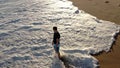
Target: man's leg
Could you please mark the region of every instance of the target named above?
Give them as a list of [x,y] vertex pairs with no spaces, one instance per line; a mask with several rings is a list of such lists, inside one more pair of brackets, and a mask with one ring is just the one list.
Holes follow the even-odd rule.
[[55,43],[54,46],[55,56],[59,55],[57,53],[57,48]]
[[58,48],[57,46],[57,53],[59,59],[60,57],[59,46]]
[[60,58],[60,54],[59,49],[60,46],[58,44],[58,47],[55,43],[54,45],[54,49],[56,54],[57,54],[58,58]]

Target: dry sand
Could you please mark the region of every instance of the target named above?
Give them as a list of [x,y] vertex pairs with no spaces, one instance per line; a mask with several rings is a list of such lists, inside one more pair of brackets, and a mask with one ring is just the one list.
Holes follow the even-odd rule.
[[[77,6],[80,10],[84,10],[84,11],[93,15],[99,18],[100,19],[107,20],[115,23],[120,25],[120,0],[69,0],[72,1],[75,6]],[[112,51],[108,53],[104,52],[99,55],[95,56],[99,61],[100,65],[100,68],[120,68],[120,33],[119,36],[118,36],[116,41],[111,50]]]

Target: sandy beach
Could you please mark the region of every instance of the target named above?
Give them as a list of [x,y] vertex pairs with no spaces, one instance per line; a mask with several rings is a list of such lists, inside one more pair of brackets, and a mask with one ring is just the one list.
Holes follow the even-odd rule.
[[[69,0],[72,1],[75,6],[76,6],[81,10],[83,10],[88,13],[92,15],[97,17],[99,19],[110,21],[120,25],[120,19],[119,21],[120,17],[120,0]],[[120,60],[120,33],[117,38],[115,43],[111,49],[111,51],[107,53],[105,52],[102,53],[96,56],[95,57],[99,60],[100,66],[100,68],[120,68],[120,63],[119,58]]]

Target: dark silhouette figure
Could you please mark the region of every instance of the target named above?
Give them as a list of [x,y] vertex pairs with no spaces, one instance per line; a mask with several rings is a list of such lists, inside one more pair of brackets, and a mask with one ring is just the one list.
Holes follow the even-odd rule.
[[53,27],[54,34],[53,37],[52,45],[54,46],[54,49],[59,58],[60,58],[60,51],[59,53],[60,45],[60,35],[57,29],[57,27]]

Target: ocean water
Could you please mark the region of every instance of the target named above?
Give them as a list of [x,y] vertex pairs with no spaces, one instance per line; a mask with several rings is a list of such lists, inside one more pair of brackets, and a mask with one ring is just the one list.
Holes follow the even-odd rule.
[[52,44],[51,44],[53,36],[52,26],[57,26],[59,31],[61,35],[61,46],[60,51],[67,61],[69,66],[73,68],[96,68],[100,65],[98,63],[99,61],[90,54],[96,54],[102,51],[104,51],[108,52],[110,49],[115,39],[116,34],[120,31],[120,26],[108,21],[101,20],[83,11],[72,5],[72,2],[71,2],[67,0],[0,0],[0,68],[64,68],[65,66],[62,61],[58,60],[55,56]]

